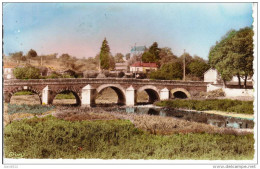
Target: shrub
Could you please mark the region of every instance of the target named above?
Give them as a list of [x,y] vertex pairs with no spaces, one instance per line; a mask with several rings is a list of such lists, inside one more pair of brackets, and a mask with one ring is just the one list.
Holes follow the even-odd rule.
[[27,66],[25,67],[19,67],[15,68],[13,72],[14,76],[18,79],[37,79],[41,78],[40,71],[39,69],[31,66]]
[[233,112],[245,114],[252,114],[254,113],[253,108],[253,101],[243,101],[226,99],[222,99],[216,100],[218,99],[212,100],[214,99],[211,99],[207,100],[170,100],[158,102],[154,103],[158,106],[166,107],[179,108],[189,109],[202,110],[216,110],[229,112]]
[[110,120],[106,121],[102,120],[92,121],[75,121],[71,122],[57,119],[52,116],[47,116],[43,118],[36,118],[26,119],[19,121],[15,121],[8,125],[4,129],[4,152],[6,158],[50,158],[54,159],[59,158],[67,158],[74,159],[78,158],[121,159],[198,159],[221,160],[242,160],[254,158],[254,138],[253,134],[239,136],[224,134],[174,134],[169,136],[153,135],[138,129],[129,121],[125,120]]

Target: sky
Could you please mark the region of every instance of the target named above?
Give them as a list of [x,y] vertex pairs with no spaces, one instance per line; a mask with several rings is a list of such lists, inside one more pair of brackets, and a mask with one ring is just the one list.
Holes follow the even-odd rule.
[[151,46],[153,42],[157,42],[160,47],[167,47],[171,48],[174,54],[178,56],[182,55],[184,49],[192,56],[197,55],[207,60],[210,47],[231,29],[238,30],[247,26],[251,26],[253,22],[252,13],[252,3],[3,3],[4,53],[6,55],[14,52],[23,51],[25,55],[30,49],[36,50],[38,55],[58,53],[58,56],[64,53],[80,58],[95,57],[100,51],[102,42],[106,37],[112,54],[121,53],[125,55],[130,52],[132,46]]

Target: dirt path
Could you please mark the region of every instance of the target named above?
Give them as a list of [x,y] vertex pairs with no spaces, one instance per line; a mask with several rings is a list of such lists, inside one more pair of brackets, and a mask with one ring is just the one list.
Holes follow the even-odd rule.
[[211,110],[207,111],[200,111],[202,112],[210,114],[215,114],[225,116],[240,118],[253,119],[254,119],[254,114],[242,114],[234,113],[226,112]]

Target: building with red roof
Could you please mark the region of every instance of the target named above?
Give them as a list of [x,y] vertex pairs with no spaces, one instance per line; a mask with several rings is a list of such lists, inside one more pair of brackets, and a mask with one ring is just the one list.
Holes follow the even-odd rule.
[[148,73],[153,70],[157,70],[158,68],[157,64],[152,62],[148,63],[140,62],[141,61],[137,62],[136,62],[130,66],[130,72],[135,73]]

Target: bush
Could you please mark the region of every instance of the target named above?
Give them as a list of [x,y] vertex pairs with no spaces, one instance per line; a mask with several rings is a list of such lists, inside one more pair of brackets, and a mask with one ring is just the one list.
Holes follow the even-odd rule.
[[192,109],[203,111],[201,110],[216,110],[229,112],[233,112],[245,114],[254,114],[253,107],[253,101],[243,101],[226,99],[216,100],[218,99],[212,100],[214,99],[210,99],[208,100],[170,100],[158,102],[154,103],[158,106],[167,107],[177,108]]
[[14,76],[18,79],[40,79],[41,77],[40,70],[34,67],[30,66],[25,66],[27,67],[19,67],[15,68],[13,72]]
[[4,129],[4,148],[5,158],[48,158],[55,159],[59,158],[74,159],[82,158],[109,159],[199,159],[222,160],[242,160],[254,158],[254,138],[253,134],[239,136],[224,134],[175,134],[167,136],[157,135],[153,135],[138,129],[129,121],[125,120],[115,120],[79,121],[68,121],[60,120],[52,116],[47,116],[43,118],[36,118],[26,119],[19,121],[15,121],[8,125]]

